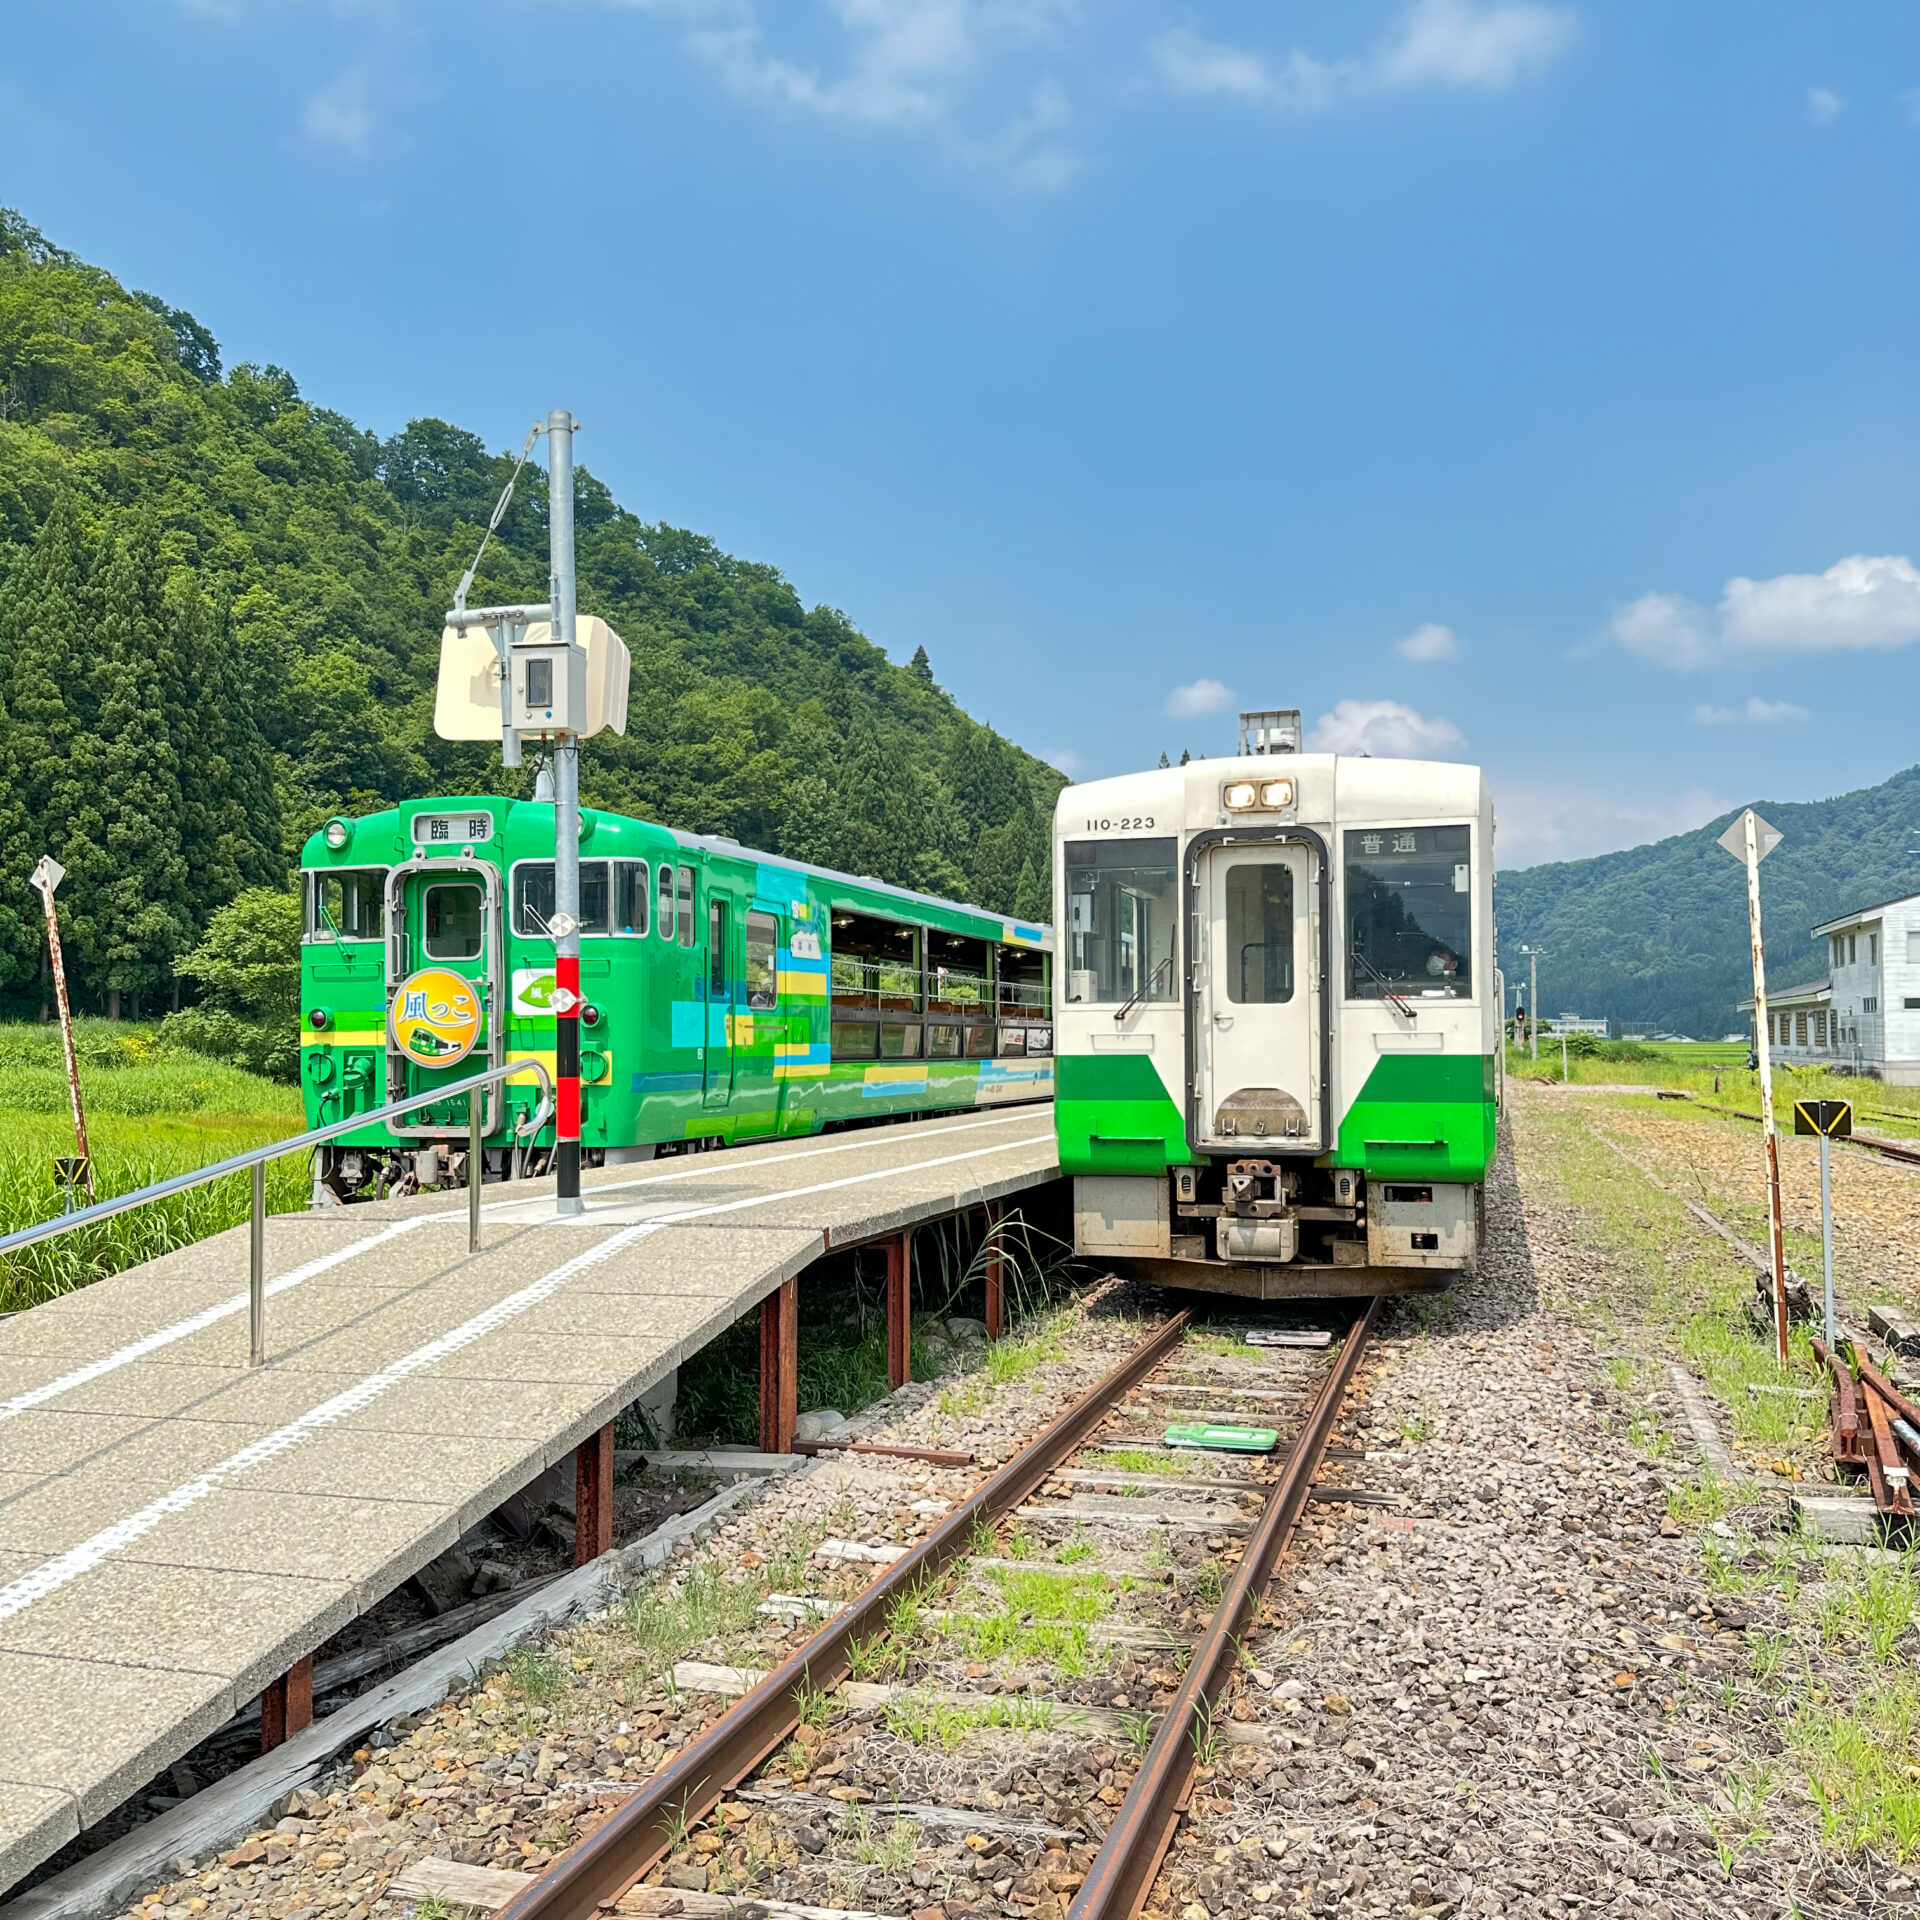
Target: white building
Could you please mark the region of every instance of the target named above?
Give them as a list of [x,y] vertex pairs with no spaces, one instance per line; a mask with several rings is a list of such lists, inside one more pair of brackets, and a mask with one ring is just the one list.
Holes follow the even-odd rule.
[[1769,1037],[1775,1059],[1784,1065],[1831,1065],[1903,1085],[1920,1085],[1920,894],[1872,905],[1815,927],[1811,934],[1827,944],[1828,979],[1769,995]]
[[1604,1039],[1609,1035],[1609,1021],[1604,1018],[1584,1018],[1574,1014],[1568,1013],[1542,1020],[1540,1030],[1542,1039],[1586,1034]]

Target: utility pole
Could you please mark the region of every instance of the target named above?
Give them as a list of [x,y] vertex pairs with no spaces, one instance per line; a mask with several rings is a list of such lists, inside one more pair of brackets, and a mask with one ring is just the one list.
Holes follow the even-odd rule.
[[1757,1059],[1759,1072],[1768,1201],[1777,1361],[1784,1367],[1787,1362],[1787,1308],[1778,1142],[1773,1105],[1770,1036],[1767,1010],[1758,864],[1778,845],[1783,836],[1748,807],[1718,840],[1722,848],[1746,866]]
[[1529,1022],[1528,1033],[1531,1062],[1538,1063],[1538,1038],[1540,1015],[1537,974],[1537,964],[1541,950],[1536,946],[1522,946],[1521,951],[1529,957]]
[[[532,427],[474,558],[456,589],[443,636],[435,712],[435,732],[450,740],[499,740],[505,766],[522,765],[522,743],[531,737],[551,755],[534,792],[537,804],[551,799],[554,811],[554,904],[545,928],[554,943],[555,1102],[553,1167],[558,1214],[576,1215],[584,1211],[580,1188],[581,1134],[580,1024],[585,1003],[580,987],[579,741],[602,728],[625,732],[629,663],[626,647],[604,622],[589,616],[584,644],[577,612],[573,439],[580,425],[566,409],[556,409]],[[469,609],[465,600],[491,536],[507,510],[522,465],[543,431],[549,446],[550,593],[548,603]],[[483,670],[467,640],[470,631],[485,628],[495,659]],[[508,982],[493,982],[492,1020],[509,1018]],[[497,670],[498,699],[485,689]]]
[[[581,1132],[580,1033],[579,760],[578,732],[568,730],[556,739],[554,757],[555,909],[551,924],[555,944],[556,1084],[556,1211],[562,1215],[580,1214],[580,1136]],[[548,415],[550,554],[550,598],[553,639],[572,656],[576,639],[576,581],[573,516],[573,419],[568,411],[556,409]]]

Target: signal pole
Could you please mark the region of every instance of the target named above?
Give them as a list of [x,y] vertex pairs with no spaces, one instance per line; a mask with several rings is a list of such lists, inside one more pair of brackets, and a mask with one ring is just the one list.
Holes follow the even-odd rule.
[[[562,1215],[583,1211],[580,1189],[581,1092],[580,1087],[580,950],[578,734],[568,731],[557,738],[554,757],[555,911],[550,925],[555,938],[556,1090],[556,1209]],[[573,419],[567,410],[554,410],[548,415],[551,600],[553,640],[572,651],[576,640],[576,578],[573,517]]]

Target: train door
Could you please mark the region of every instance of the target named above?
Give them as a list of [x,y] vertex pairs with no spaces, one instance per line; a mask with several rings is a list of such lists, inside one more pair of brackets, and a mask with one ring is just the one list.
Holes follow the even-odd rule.
[[1196,906],[1205,964],[1195,972],[1193,1020],[1197,1145],[1257,1153],[1267,1147],[1295,1150],[1323,1146],[1319,988],[1314,908],[1317,860],[1306,848],[1244,841],[1209,848],[1200,862]]
[[730,937],[732,916],[729,902],[716,892],[710,892],[708,905],[706,979],[705,1106],[722,1109],[731,1103],[734,1078],[734,1011]]
[[781,924],[772,912],[752,907],[744,915],[742,994],[733,1018],[734,1110],[741,1122],[736,1134],[771,1134],[778,1130],[778,1101],[774,1073],[775,1045],[784,1032],[779,1019],[777,960]]
[[[480,1065],[504,1061],[504,1010],[500,987],[504,946],[502,881],[498,869],[487,863],[436,859],[407,862],[389,872],[387,909],[387,1098],[397,1098],[471,1075]],[[427,1108],[392,1123],[394,1133],[443,1134],[451,1122],[465,1123],[465,1097],[443,1114]],[[488,1133],[496,1131],[499,1089],[487,1091],[482,1123]]]

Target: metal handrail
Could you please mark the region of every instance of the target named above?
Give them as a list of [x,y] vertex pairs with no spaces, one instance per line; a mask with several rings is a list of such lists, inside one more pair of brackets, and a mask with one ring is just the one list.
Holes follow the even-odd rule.
[[[544,1126],[554,1104],[553,1078],[540,1060],[526,1058],[496,1065],[479,1074],[420,1093],[110,1199],[0,1237],[0,1256],[243,1170],[251,1171],[250,1268],[250,1365],[260,1366],[265,1360],[264,1277],[265,1167],[270,1160],[320,1144],[418,1107],[527,1073],[536,1074],[543,1087],[541,1102],[514,1131],[523,1140]],[[481,1102],[469,1098],[469,1251],[480,1252],[480,1180],[476,1178],[483,1136]]]

